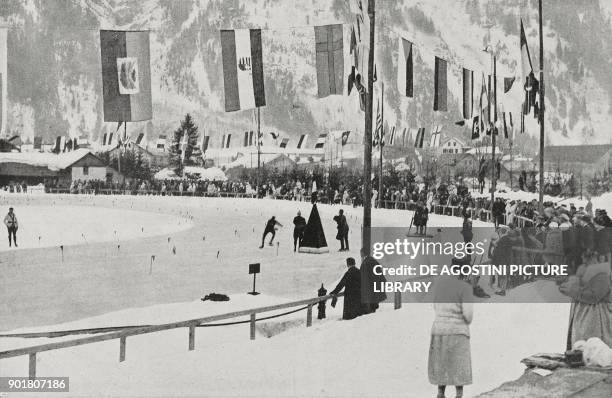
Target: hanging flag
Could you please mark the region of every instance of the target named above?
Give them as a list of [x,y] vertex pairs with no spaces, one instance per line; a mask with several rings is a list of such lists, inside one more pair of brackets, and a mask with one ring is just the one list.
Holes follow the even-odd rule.
[[447,65],[446,61],[436,56],[435,59],[434,82],[434,104],[433,111],[447,111]]
[[102,146],[105,146],[107,141],[107,133],[104,133],[102,139],[103,137],[102,142]]
[[297,149],[302,149],[300,148],[305,147],[305,145],[307,141],[308,135],[304,134],[302,134],[298,140]]
[[61,136],[60,138],[59,151],[62,152],[66,152],[66,138],[65,136]]
[[343,133],[342,131],[341,144],[342,146],[346,145],[348,142],[349,137],[350,135],[350,131],[344,131]]
[[348,89],[347,94],[350,95],[353,87],[355,83],[356,75],[355,66],[351,66],[351,71],[348,77]]
[[277,140],[279,137],[279,133],[270,132],[269,134],[271,135],[273,140],[276,141],[277,141]]
[[42,137],[40,136],[36,136],[34,137],[33,148],[36,149],[42,149]]
[[261,29],[238,29],[236,30],[220,30],[225,98],[225,111],[228,112],[266,106],[264,85]]
[[104,122],[121,122],[150,120],[152,116],[151,81],[150,72],[149,31],[126,31],[100,30],[103,95]]
[[231,138],[232,134],[227,134],[225,144],[225,148],[230,148],[230,146]]
[[439,125],[436,125],[433,130],[432,133],[430,140],[430,147],[438,147],[440,146],[441,138],[441,129]]
[[355,29],[352,25],[351,28],[350,47],[350,54],[353,54],[357,49],[357,39],[355,33]]
[[186,151],[188,144],[188,135],[187,133],[183,133],[183,136],[181,140],[181,144],[180,148],[181,152],[181,162],[184,162],[185,158]]
[[471,139],[474,140],[479,139],[480,137],[480,130],[481,126],[479,118],[479,116],[475,116],[473,119],[472,128],[472,134]]
[[511,89],[515,80],[515,77],[505,77],[504,80],[504,93],[508,93]]
[[344,68],[343,45],[343,25],[339,24],[334,25],[315,26],[316,60],[316,67],[318,91],[318,97],[321,98],[331,95],[343,95],[343,76]]
[[79,148],[78,140],[76,137],[72,139],[72,146],[73,150],[75,150]]
[[327,134],[320,134],[315,145],[315,149],[321,149],[324,147],[327,136]]
[[206,152],[206,151],[208,148],[209,144],[210,136],[203,136],[203,140],[201,145],[201,149],[202,153]]
[[138,138],[137,136],[136,144],[139,145],[142,143],[143,139],[145,134],[143,133],[139,133]]
[[407,145],[407,144],[406,140],[408,132],[407,128],[406,127],[403,129],[402,136],[402,147],[406,147]]
[[509,138],[506,119],[506,111],[502,112],[502,125],[504,134],[504,138],[507,139]]
[[8,57],[7,48],[8,28],[0,28],[0,136],[7,134],[6,127],[8,105],[7,98],[7,91],[8,87],[7,82],[7,55]]
[[526,37],[522,20],[521,18],[520,23],[520,41],[521,61],[523,84],[526,88],[529,84],[529,76],[533,73],[533,69]]
[[479,132],[482,132],[489,128],[490,119],[489,118],[489,95],[487,89],[484,73],[483,72],[482,77],[481,92],[479,104],[480,109],[479,112],[479,121],[480,123],[479,128]]
[[520,130],[521,134],[525,132],[525,125],[524,120],[525,122],[524,113],[521,109],[521,117]]
[[463,86],[463,119],[467,120],[472,118],[473,110],[473,71],[463,68],[462,78]]
[[246,131],[244,133],[243,147],[245,147],[249,146],[249,133],[250,132]]
[[398,76],[398,89],[401,96],[405,96],[411,98],[413,97],[413,68],[412,43],[404,38],[400,38],[399,41]]
[[419,128],[416,136],[414,145],[416,149],[417,148],[421,149],[423,148],[425,132],[425,128]]
[[282,139],[279,145],[280,148],[286,148],[289,141],[289,138],[282,138]]
[[114,134],[114,133],[110,132],[112,133],[109,133],[108,137],[108,141],[107,141],[106,145],[112,145]]
[[377,106],[377,115],[376,119],[375,130],[373,136],[372,146],[375,147],[380,143],[382,143],[383,135],[383,126],[382,115],[380,111],[380,101],[379,99]]
[[[158,149],[165,150],[167,137],[166,135],[159,135],[159,136],[156,143],[156,148]],[[111,134],[112,136],[112,133]]]
[[388,142],[386,143],[390,146],[393,146],[395,143],[395,138],[396,126],[393,126],[391,129],[389,136]]

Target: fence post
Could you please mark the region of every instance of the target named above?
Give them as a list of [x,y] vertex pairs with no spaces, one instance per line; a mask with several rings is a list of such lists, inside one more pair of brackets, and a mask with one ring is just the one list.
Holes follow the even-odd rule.
[[120,337],[120,352],[119,361],[121,362],[125,361],[126,347],[126,337],[124,336],[122,337]]
[[394,297],[394,309],[396,310],[401,308],[402,306],[401,297],[401,293],[400,291],[396,291]]
[[189,351],[194,350],[195,344],[195,324],[193,324],[189,326]]
[[307,308],[307,314],[306,327],[311,327],[312,325],[312,304],[309,304]]
[[254,313],[253,312],[250,316],[250,338],[251,340],[255,340],[255,334],[256,328],[255,330],[256,322],[255,324],[256,318],[256,314]]
[[36,377],[36,353],[30,353],[29,356],[29,379],[35,379]]

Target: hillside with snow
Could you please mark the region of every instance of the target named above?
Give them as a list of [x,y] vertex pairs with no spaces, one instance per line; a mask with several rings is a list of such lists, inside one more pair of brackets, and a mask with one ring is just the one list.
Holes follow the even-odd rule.
[[[191,112],[201,129],[212,136],[210,146],[219,146],[223,132],[239,134],[254,127],[252,111],[223,112],[223,87],[219,30],[230,28],[263,28],[265,86],[267,105],[262,111],[263,131],[277,131],[290,137],[330,130],[349,129],[355,132],[351,141],[358,142],[364,128],[356,94],[317,99],[313,25],[345,23],[345,70],[349,68],[349,24],[354,18],[347,0],[282,1],[278,0],[147,0],[143,1],[109,0],[53,1],[11,0],[0,6],[0,16],[10,28],[8,48],[9,133],[22,134],[24,140],[40,134],[49,140],[57,135],[85,136],[98,141],[104,132],[114,132],[116,126],[104,123],[102,110],[99,29],[151,29],[152,79],[154,120],[130,124],[128,131],[134,136],[143,130],[150,141],[175,128],[185,112]],[[537,2],[530,0],[490,0],[390,1],[378,0],[377,5],[377,43],[376,60],[379,83],[385,83],[385,119],[389,126],[414,128],[442,124],[446,134],[467,137],[467,129],[453,125],[460,117],[460,66],[475,69],[475,96],[479,90],[482,72],[490,73],[490,58],[482,49],[490,43],[498,54],[498,72],[501,77],[520,75],[519,16],[523,17],[536,74],[538,69]],[[609,143],[607,125],[611,118],[612,76],[607,71],[612,52],[610,45],[612,1],[560,1],[544,0],[547,142],[558,144]],[[397,89],[397,43],[400,35],[415,42],[415,99],[402,98]],[[432,110],[433,94],[433,55],[449,60],[449,112],[435,115]],[[498,87],[499,101],[505,111],[514,113],[516,126],[523,93],[518,84],[505,96],[501,82]],[[519,138],[519,146],[533,150],[531,143],[538,129],[534,119],[529,115],[526,126],[528,134]]]

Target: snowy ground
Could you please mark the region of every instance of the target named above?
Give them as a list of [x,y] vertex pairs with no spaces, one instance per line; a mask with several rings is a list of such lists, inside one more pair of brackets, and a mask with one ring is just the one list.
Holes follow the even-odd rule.
[[[57,231],[72,227],[72,236],[78,237],[86,229],[88,242],[65,247],[63,262],[55,243],[47,247],[0,251],[0,329],[15,331],[62,330],[71,328],[159,323],[216,314],[314,296],[321,282],[330,290],[344,270],[346,256],[358,257],[362,209],[345,208],[350,226],[351,253],[338,253],[333,218],[340,206],[319,206],[331,253],[320,255],[294,254],[291,246],[291,220],[299,207],[307,218],[310,204],[282,201],[207,198],[46,196],[7,195],[0,197],[0,206],[13,205],[25,226],[37,218],[35,210],[54,203],[58,212],[69,211],[73,219],[55,218]],[[405,304],[399,312],[385,304],[378,313],[351,321],[340,321],[341,301],[324,322],[315,320],[312,328],[306,329],[304,312],[259,324],[257,341],[250,341],[248,325],[197,329],[196,351],[187,351],[187,330],[182,329],[128,338],[126,362],[118,363],[118,340],[43,353],[38,356],[38,375],[70,376],[72,396],[346,396],[375,397],[394,396],[420,397],[432,395],[436,390],[427,382],[427,354],[433,310],[431,304]],[[518,305],[477,303],[472,331],[472,354],[475,384],[467,389],[467,396],[490,389],[521,374],[520,359],[535,352],[563,350],[569,308],[567,304]],[[374,226],[407,226],[412,212],[381,209],[372,211]],[[281,246],[258,249],[264,222],[273,214],[285,227],[276,234]],[[27,375],[27,356],[0,361],[0,375]],[[263,263],[256,290],[265,293],[255,297],[244,294],[252,287],[246,266],[253,261]],[[0,339],[0,350],[45,343],[51,339],[5,339]],[[213,291],[232,295],[229,303],[200,302],[198,298]],[[461,218],[433,215],[430,225],[459,226]],[[145,231],[155,230],[155,234],[138,236],[142,211],[149,216]],[[99,210],[95,229],[84,223],[72,224],[71,220],[82,220]],[[53,227],[47,227],[45,235],[54,236]],[[113,232],[122,217],[116,240]],[[151,255],[156,257],[150,275]],[[264,337],[283,331],[272,338]]]

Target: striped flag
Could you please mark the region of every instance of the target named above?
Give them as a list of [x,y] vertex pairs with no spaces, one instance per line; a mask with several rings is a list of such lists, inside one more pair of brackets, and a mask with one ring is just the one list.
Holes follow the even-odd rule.
[[282,139],[279,145],[280,148],[286,148],[289,141],[289,138],[282,138]]
[[388,145],[393,146],[395,143],[395,138],[396,126],[393,126],[391,129],[390,135],[389,136]]
[[324,148],[325,142],[327,138],[327,134],[320,134],[318,138],[314,148],[316,149],[320,149]]
[[7,44],[8,28],[0,28],[0,135],[6,134],[7,108],[8,110],[7,95],[7,87],[8,89],[7,80]]
[[435,59],[434,82],[434,102],[433,111],[447,111],[447,62],[444,60],[436,56]]
[[[156,143],[156,148],[158,149],[165,150],[167,137],[166,135],[160,135],[157,140]],[[112,133],[111,134],[112,136]]]
[[441,138],[441,128],[439,125],[435,125],[434,130],[433,129],[430,141],[430,147],[438,147],[440,146]]
[[302,134],[299,139],[297,146],[297,149],[302,149],[300,148],[305,147],[306,141],[307,143],[308,135],[306,134]]
[[263,70],[261,29],[240,29],[236,30],[220,30],[221,41],[225,99],[225,112],[249,109],[266,105]]
[[418,129],[414,144],[415,148],[423,148],[425,132],[425,128],[422,127]]
[[128,31],[100,30],[100,36],[103,91],[104,122],[123,122],[148,120],[152,118],[152,110],[149,41],[149,31]]
[[380,143],[382,143],[383,139],[383,128],[382,115],[380,111],[380,100],[377,105],[377,115],[376,120],[375,131],[373,135],[373,140],[372,144],[374,148],[375,147]]
[[316,62],[316,66],[318,93],[318,97],[321,98],[331,95],[342,95],[343,91],[343,79],[344,68],[343,45],[343,25],[339,24],[333,25],[315,26]]
[[401,96],[405,96],[411,98],[413,97],[413,68],[412,43],[404,38],[400,38],[399,41],[398,75],[398,89]]
[[473,71],[472,71],[463,67],[463,119],[467,120],[472,118],[473,110]]

